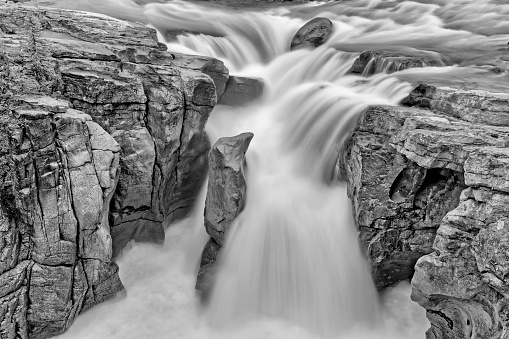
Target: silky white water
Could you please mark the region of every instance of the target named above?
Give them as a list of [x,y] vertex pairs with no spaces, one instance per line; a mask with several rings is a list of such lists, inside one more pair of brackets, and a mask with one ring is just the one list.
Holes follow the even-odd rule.
[[[209,304],[203,308],[194,289],[199,258],[207,237],[203,225],[204,192],[191,217],[168,228],[165,246],[133,244],[119,260],[120,275],[127,291],[81,315],[63,338],[267,338],[420,339],[429,325],[421,308],[409,300],[410,285],[404,283],[380,296],[375,290],[357,240],[357,233],[345,187],[333,181],[338,151],[359,113],[370,104],[397,105],[411,90],[413,82],[428,79],[451,84],[466,83],[478,86],[507,81],[508,62],[504,58],[509,6],[499,1],[401,1],[357,0],[282,7],[258,6],[246,9],[178,1],[165,2],[105,0],[100,3],[90,0],[79,4],[63,1],[41,1],[46,5],[92,10],[149,24],[158,29],[160,38],[174,52],[208,55],[223,60],[232,73],[264,78],[265,90],[263,97],[248,106],[234,108],[218,105],[212,113],[207,128],[211,141],[251,131],[255,135],[247,153],[247,196],[245,209],[234,223],[219,261],[219,271]],[[426,56],[454,66],[401,71],[389,75],[381,73],[369,77],[347,74],[360,51],[383,48]],[[289,51],[291,36],[308,20],[316,16],[326,16],[334,22],[335,32],[325,45],[314,50]],[[477,18],[490,19],[494,24],[489,27]]]

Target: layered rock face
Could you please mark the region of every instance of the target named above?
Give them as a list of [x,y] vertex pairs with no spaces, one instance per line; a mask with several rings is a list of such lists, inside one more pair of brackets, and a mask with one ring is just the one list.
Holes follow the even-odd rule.
[[509,94],[420,85],[402,102],[409,107],[369,107],[361,117],[359,123],[346,147],[344,162],[350,197],[353,201],[355,215],[360,231],[360,239],[371,265],[374,279],[378,287],[382,288],[413,275],[413,299],[426,308],[431,327],[427,334],[427,338],[502,338],[507,328],[507,293],[509,286],[506,276],[507,229],[504,224],[509,215],[506,205],[509,198],[505,166],[508,155],[509,128],[506,122],[509,111]]
[[112,259],[112,244],[108,219],[109,206],[119,178],[120,147],[117,142],[86,114],[69,108],[69,103],[42,96],[25,96],[18,99],[10,114],[2,115],[0,125],[0,176],[1,180],[0,231],[2,241],[0,265],[0,316],[2,338],[42,338],[61,333],[70,326],[78,313],[112,296],[123,287],[118,276],[118,268]]
[[245,204],[246,184],[244,171],[245,163],[245,154],[254,135],[250,133],[244,133],[234,137],[220,138],[212,148],[209,154],[209,176],[205,208],[205,228],[211,238],[204,248],[197,280],[196,288],[202,291],[206,296],[210,289],[214,273],[214,266],[219,252],[225,241],[228,232],[234,220],[242,210]]
[[0,226],[0,325],[1,338],[45,338],[64,332],[78,313],[112,296],[122,288],[113,258],[130,239],[162,242],[164,238],[162,220],[182,217],[193,203],[207,170],[207,153],[211,146],[203,129],[209,114],[225,87],[228,79],[227,70],[221,62],[211,58],[191,57],[169,53],[157,42],[155,31],[144,26],[92,14],[52,9],[38,9],[6,4],[0,6]]
[[155,31],[144,26],[90,14],[69,11],[42,9],[38,11],[24,7],[8,6],[2,8],[1,21],[7,50],[19,48],[17,36],[30,33],[34,36],[38,51],[46,63],[51,63],[59,78],[59,96],[68,99],[74,107],[87,113],[121,145],[120,162],[122,168],[120,182],[112,201],[111,218],[115,254],[131,239],[160,242],[165,238],[161,220],[179,218],[186,214],[193,203],[206,171],[206,155],[210,147],[203,129],[209,114],[224,89],[228,79],[227,70],[222,63],[214,59],[202,57],[190,57],[165,52],[166,47],[157,43]]

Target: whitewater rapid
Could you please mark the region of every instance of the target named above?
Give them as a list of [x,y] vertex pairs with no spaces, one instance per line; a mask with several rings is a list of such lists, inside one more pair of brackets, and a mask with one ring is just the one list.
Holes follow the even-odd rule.
[[[257,101],[244,107],[216,106],[206,129],[213,144],[218,138],[251,131],[255,135],[247,154],[247,197],[245,209],[235,222],[223,250],[215,288],[209,306],[203,307],[194,288],[200,255],[207,238],[203,224],[204,192],[191,217],[168,227],[165,246],[132,243],[118,262],[126,291],[115,298],[80,315],[64,338],[265,338],[414,339],[423,338],[428,325],[424,310],[409,300],[410,286],[404,282],[379,297],[372,283],[367,265],[358,247],[356,231],[345,186],[333,181],[338,151],[360,112],[369,105],[397,105],[409,92],[416,81],[433,78],[441,81],[478,83],[505,81],[508,67],[502,52],[508,30],[509,6],[495,1],[397,1],[365,0],[308,4],[289,7],[258,7],[246,9],[178,1],[164,2],[107,0],[95,9],[107,14],[136,20],[157,28],[160,39],[174,52],[207,55],[223,60],[232,74],[263,78],[265,85],[264,95]],[[359,52],[384,48],[423,56],[451,66],[402,71],[391,74],[380,73],[369,77],[347,74]],[[308,20],[316,16],[326,16],[334,22],[335,32],[325,45],[314,50],[289,51],[291,36]],[[97,6],[96,0],[88,0],[77,9]],[[480,18],[489,18],[497,25],[487,26]],[[58,2],[62,7],[79,5],[64,1]],[[470,14],[469,9],[478,11],[476,18]]]

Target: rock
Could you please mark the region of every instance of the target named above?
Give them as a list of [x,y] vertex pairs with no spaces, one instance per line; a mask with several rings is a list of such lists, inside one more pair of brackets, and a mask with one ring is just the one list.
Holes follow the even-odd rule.
[[431,85],[419,84],[410,94],[407,98],[403,100],[402,104],[412,106],[426,108],[436,112],[442,112],[450,116],[475,124],[483,124],[495,126],[509,126],[509,93],[496,93],[480,90],[460,89],[448,87],[440,87]]
[[[415,162],[400,151],[400,144],[407,145],[412,138],[412,133],[435,133],[434,127],[421,126],[426,122],[440,126],[443,122],[433,120],[432,113],[417,109],[386,106],[372,106],[364,112],[346,147],[345,165],[349,196],[352,200],[355,219],[360,231],[360,243],[369,261],[376,286],[381,289],[412,277],[413,267],[418,258],[431,252],[436,231],[444,215],[458,205],[460,193],[465,186],[463,173],[456,168],[438,168],[431,162]],[[455,136],[451,135],[449,140],[454,140]]]
[[232,222],[244,207],[246,188],[244,173],[245,154],[254,135],[251,133],[244,133],[234,137],[220,138],[212,148],[209,154],[209,177],[205,207],[205,225],[207,232],[218,244],[222,246],[225,240],[225,235],[228,231]]
[[196,289],[201,290],[203,298],[207,299],[213,280],[215,269],[214,265],[218,255],[233,221],[243,209],[245,203],[246,185],[244,172],[245,162],[245,154],[254,135],[250,133],[243,133],[237,136],[221,138],[215,143],[209,154],[209,176],[205,208],[205,228],[211,238],[204,248],[196,285]]
[[226,86],[225,92],[221,97],[218,104],[233,106],[239,106],[247,104],[261,97],[263,93],[264,86],[263,79],[241,77],[237,76],[230,76]]
[[412,68],[418,68],[434,66],[445,66],[444,62],[438,58],[427,55],[418,55],[401,52],[379,51],[363,51],[355,61],[349,73],[360,74],[367,76],[383,72],[390,73]]
[[[109,143],[102,143],[99,151],[94,140],[105,139],[105,131],[93,123],[88,115],[68,108],[68,103],[47,97],[32,95],[20,98],[11,115],[3,115],[0,125],[1,134],[5,136],[1,143],[2,163],[0,170],[2,198],[0,202],[0,235],[3,241],[0,277],[0,308],[8,303],[7,309],[1,313],[2,331],[17,331],[22,338],[43,338],[63,333],[86,304],[90,307],[105,299],[110,298],[123,288],[118,277],[118,268],[112,259],[112,248],[108,220],[110,200],[118,180],[120,147],[110,136]],[[102,300],[92,298],[86,300],[86,293],[98,287],[99,282],[94,280],[94,274],[102,274],[105,270],[113,272],[113,281],[106,284]],[[94,270],[84,274],[83,265],[87,260],[95,260],[98,264]],[[103,152],[108,149],[109,157],[96,156],[98,151]]]
[[314,48],[319,46],[326,42],[333,30],[333,26],[331,21],[326,18],[317,17],[308,22],[301,28],[297,32],[292,39],[290,49],[303,48],[309,47]]
[[111,297],[122,288],[114,258],[129,240],[162,242],[164,238],[163,219],[171,220],[184,216],[193,204],[207,171],[207,155],[210,145],[204,129],[209,114],[226,84],[229,72],[220,61],[211,58],[187,56],[165,52],[165,46],[157,42],[155,30],[136,23],[117,20],[100,15],[55,9],[26,7],[16,4],[0,4],[0,87],[6,90],[0,92],[0,244],[0,337],[45,338],[63,333],[72,323],[77,314]]
[[509,216],[506,206],[509,198],[505,167],[508,160],[509,128],[505,123],[507,94],[475,90],[425,85],[418,85],[403,102],[408,107],[372,106],[365,111],[346,146],[343,161],[349,194],[353,202],[355,219],[360,230],[360,240],[369,261],[376,284],[381,288],[411,277],[415,266],[412,282],[412,299],[427,309],[427,316],[431,323],[426,338],[500,338],[508,331],[509,281],[507,262],[509,236],[505,225]]
[[[213,58],[188,56],[168,52],[156,41],[156,31],[140,24],[112,19],[99,15],[79,12],[42,8],[36,16],[34,8],[10,5],[4,5],[0,15],[0,21],[17,26],[18,35],[9,35],[5,43],[7,54],[19,48],[19,40],[30,34],[33,24],[27,18],[33,17],[41,24],[35,40],[39,47],[40,57],[46,64],[43,70],[58,70],[58,74],[50,74],[55,78],[54,85],[60,96],[70,101],[72,106],[90,115],[94,121],[110,134],[121,145],[120,160],[121,172],[120,183],[112,198],[110,221],[112,222],[113,249],[116,256],[130,239],[160,243],[164,240],[163,219],[173,220],[185,216],[192,206],[206,174],[207,156],[210,145],[204,130],[208,116],[225,87],[229,72],[221,62]],[[96,152],[98,156],[107,159],[112,154]],[[100,180],[107,181],[107,173],[103,170]],[[29,81],[24,79],[24,88]]]

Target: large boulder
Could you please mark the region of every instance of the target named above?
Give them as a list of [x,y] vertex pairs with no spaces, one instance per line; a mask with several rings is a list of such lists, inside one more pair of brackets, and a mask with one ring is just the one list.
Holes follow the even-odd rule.
[[325,43],[331,34],[333,30],[333,25],[331,21],[327,18],[317,17],[308,22],[301,28],[297,32],[292,39],[290,48],[293,50],[294,49],[310,47],[313,48],[317,47]]
[[2,338],[45,338],[62,333],[69,327],[79,312],[115,295],[122,287],[112,255],[112,242],[108,220],[109,206],[120,175],[120,148],[117,142],[86,114],[69,108],[70,103],[43,96],[27,95],[17,98],[15,105],[0,116],[0,235],[2,242],[0,261],[0,333]]
[[507,315],[509,280],[506,276],[508,236],[504,225],[509,216],[507,208],[509,186],[505,169],[509,158],[509,125],[506,121],[509,110],[509,96],[504,93],[492,93],[484,91],[425,85],[418,85],[403,102],[407,107],[378,106],[370,107],[364,112],[346,147],[343,164],[362,244],[371,266],[374,279],[380,289],[403,279],[412,277],[412,298],[425,308],[432,326],[427,333],[427,338],[500,338],[508,329]]
[[245,204],[246,184],[244,169],[245,165],[245,154],[254,135],[250,133],[243,133],[234,137],[220,138],[212,148],[209,154],[209,176],[205,208],[205,228],[211,238],[204,248],[197,280],[196,288],[207,294],[212,283],[215,263],[218,254],[225,241],[228,232],[234,220],[242,210]]

